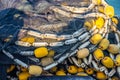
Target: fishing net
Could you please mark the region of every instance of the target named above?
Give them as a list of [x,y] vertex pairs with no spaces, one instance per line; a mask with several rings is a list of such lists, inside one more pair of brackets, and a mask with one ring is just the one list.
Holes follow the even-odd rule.
[[[43,46],[25,46],[24,47],[25,43],[22,43],[22,46],[18,44],[15,44],[19,41],[22,41],[26,37],[30,37],[34,38],[36,42],[45,42],[49,44],[54,43],[58,40],[57,39],[45,38],[38,37],[37,35],[32,34],[28,34],[28,32],[36,32],[36,34],[54,34],[58,36],[65,35],[70,35],[74,34],[74,32],[78,31],[78,30],[83,28],[83,25],[85,28],[85,22],[88,21],[88,24],[86,22],[86,24],[89,28],[92,23],[90,21],[90,25],[87,25],[89,24],[89,21],[84,15],[90,14],[92,12],[97,12],[98,9],[96,8],[91,11],[88,10],[87,12],[82,14],[81,12],[79,13],[70,12],[66,10],[67,11],[65,12],[70,14],[58,13],[60,12],[59,8],[64,11],[65,11],[63,7],[62,9],[61,6],[66,6],[77,7],[84,7],[82,8],[88,7],[91,3],[91,1],[87,0],[21,0],[23,1],[17,0],[0,0],[0,47],[1,53],[3,56],[3,52],[6,56],[7,54],[6,59],[2,58],[1,57],[2,60],[0,62],[4,64],[14,64],[18,63],[20,65],[24,67],[26,67],[25,63],[26,64],[28,65],[27,67],[28,69],[29,65],[40,65],[41,67],[41,63],[38,61],[39,62],[34,61],[35,59],[39,60],[41,60],[40,58],[36,59],[34,55],[30,56],[24,56],[19,53],[22,51],[33,51],[37,48]],[[55,52],[55,54],[53,58],[56,62],[57,60],[61,61],[62,59],[60,58],[67,59],[63,57],[66,56],[67,53],[71,53],[73,51],[70,49],[76,45],[81,45],[82,41],[80,41],[75,43],[70,43],[69,45],[57,46],[47,46],[45,47],[49,50],[54,50]],[[116,40],[116,36],[114,31],[111,30],[111,31],[108,36],[108,40],[109,40],[111,44],[119,44],[118,40]],[[15,62],[13,62],[12,59],[13,58],[11,55],[15,56],[14,57],[15,59],[19,59],[21,61]],[[119,24],[120,25],[119,21],[119,17],[114,17],[118,19],[117,29],[120,30]],[[109,56],[109,52],[104,50],[105,56]],[[92,49],[93,44],[91,44],[86,47],[87,48]],[[90,67],[96,67],[93,65],[87,65]],[[97,19],[96,17],[94,18],[90,18],[90,20],[93,19]],[[49,70],[47,68],[43,66],[43,68]],[[10,58],[8,59],[7,60],[7,55]],[[92,52],[95,50],[94,49],[90,51]],[[46,37],[50,37],[52,35],[50,35]],[[64,61],[62,64],[66,65],[65,64]],[[119,74],[115,73],[115,76]],[[96,76],[92,75],[90,76],[94,77]],[[66,64],[71,64],[70,62]],[[85,32],[89,32],[89,30]],[[66,40],[62,40],[63,42]],[[76,48],[72,50],[76,50]],[[76,56],[75,54],[75,58],[77,58]],[[58,12],[56,11],[57,9],[58,11]],[[90,36],[92,36],[91,33]],[[120,35],[118,36],[119,38],[120,36]],[[97,5],[99,4],[98,2]],[[85,18],[80,18],[83,17]],[[69,54],[68,57],[69,59]],[[2,61],[5,60],[4,62]]]

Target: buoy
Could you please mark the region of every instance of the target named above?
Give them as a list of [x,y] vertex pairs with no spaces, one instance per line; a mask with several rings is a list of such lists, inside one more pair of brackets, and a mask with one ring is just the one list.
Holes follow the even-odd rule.
[[101,61],[104,66],[108,68],[113,68],[114,67],[114,63],[112,59],[109,57],[107,56],[103,58],[102,61]]
[[67,68],[69,69],[67,69],[70,74],[76,74],[77,72],[77,67],[73,65],[72,65]]
[[40,76],[43,70],[42,69],[40,66],[32,65],[30,67],[29,65],[28,71],[29,69],[29,74],[36,76]]
[[102,39],[102,38],[101,34],[95,34],[91,37],[90,42],[93,44],[98,44]]
[[48,49],[45,47],[41,47],[34,50],[35,57],[40,58],[44,57],[48,55]]
[[102,50],[106,50],[108,47],[110,43],[108,39],[104,38],[105,39],[102,39],[98,47]]
[[84,58],[88,56],[89,54],[89,50],[87,48],[84,48],[80,49],[77,53],[77,57],[80,58]]
[[102,50],[100,49],[96,49],[93,54],[95,58],[95,59],[100,60],[104,58],[104,54]]

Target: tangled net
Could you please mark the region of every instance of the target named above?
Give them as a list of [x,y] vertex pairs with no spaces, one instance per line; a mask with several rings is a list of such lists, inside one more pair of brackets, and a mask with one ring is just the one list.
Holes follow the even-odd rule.
[[[18,75],[19,79],[27,79],[32,76],[49,75],[56,75],[60,76],[69,75],[88,76],[89,75],[96,79],[119,79],[120,75],[120,31],[118,26],[119,24],[119,19],[114,13],[114,8],[106,3],[105,0],[92,0],[90,1],[86,0],[81,2],[77,0],[73,2],[66,0],[65,1],[59,0],[49,0],[45,1],[43,0],[39,1],[35,0],[25,0],[21,1],[17,0],[1,0],[1,5],[4,7],[0,9],[4,12],[6,11],[6,15],[0,15],[1,21],[0,25],[1,51],[7,56],[15,62],[20,69]],[[27,59],[26,63],[21,59],[14,56],[14,53]],[[6,71],[10,72],[16,67],[13,65]],[[2,20],[4,17],[7,21],[6,23]],[[12,22],[8,21],[11,19],[15,20]],[[13,15],[9,19],[8,15]],[[14,15],[9,12],[14,12]],[[5,9],[9,11],[4,10]]]

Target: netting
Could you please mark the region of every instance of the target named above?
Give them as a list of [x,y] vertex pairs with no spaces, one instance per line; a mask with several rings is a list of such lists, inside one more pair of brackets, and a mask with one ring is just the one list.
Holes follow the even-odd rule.
[[[23,1],[15,0],[0,0],[0,46],[1,54],[3,54],[7,55],[10,59],[14,61],[15,62],[9,61],[4,63],[8,64],[17,64],[26,68],[28,68],[30,74],[33,75],[37,75],[37,76],[41,74],[45,76],[44,71],[48,71],[48,73],[52,73],[48,70],[50,69],[56,66],[60,69],[59,65],[66,66],[61,68],[67,72],[63,72],[63,75],[68,73],[72,75],[75,74],[75,75],[79,75],[80,74],[70,72],[68,66],[70,65],[74,65],[79,68],[81,67],[85,69],[84,70],[88,69],[88,72],[86,71],[87,74],[97,79],[101,79],[98,74],[97,78],[93,73],[89,74],[89,69],[94,71],[94,72],[99,74],[99,71],[103,72],[102,74],[108,77],[104,77],[104,79],[111,79],[111,77],[120,75],[119,70],[119,61],[116,56],[119,56],[120,50],[120,36],[119,17],[114,16],[114,11],[113,7],[108,5],[105,1],[99,0],[90,0],[92,1],[86,0],[21,0]],[[42,63],[42,59],[46,58],[47,61],[49,56],[48,56],[43,53],[49,54],[48,53],[51,50],[55,51],[55,55],[51,57],[47,63],[43,61],[43,65]],[[106,40],[105,44],[101,43],[103,47],[101,47],[100,43],[103,39],[107,39],[108,41],[108,45]],[[98,49],[99,48],[101,52],[94,51]],[[61,75],[56,73],[51,74],[53,75]],[[108,62],[104,62],[107,58]],[[43,73],[42,74],[41,68],[43,69]],[[44,55],[38,54],[36,53],[41,53]],[[114,50],[111,50],[111,46]],[[50,59],[52,61],[49,63]],[[1,63],[5,62],[0,61]],[[31,65],[35,65],[36,66],[31,66]],[[47,50],[48,52],[46,52],[46,48]],[[37,69],[38,67],[38,71],[37,73]]]

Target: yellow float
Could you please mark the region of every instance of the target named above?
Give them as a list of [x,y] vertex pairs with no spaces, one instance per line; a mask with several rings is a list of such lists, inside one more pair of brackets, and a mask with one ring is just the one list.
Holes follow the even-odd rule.
[[34,50],[35,57],[40,58],[44,57],[48,55],[48,49],[45,47],[41,47]]
[[101,50],[106,50],[108,47],[110,43],[108,39],[105,38],[100,42],[99,47]]
[[89,68],[85,70],[88,75],[93,75],[94,74],[94,70],[91,68]]
[[112,59],[109,57],[107,56],[103,58],[102,61],[101,61],[104,66],[108,68],[113,68],[114,67],[114,63]]
[[115,65],[118,66],[120,66],[120,55],[119,53],[116,57],[115,61]]
[[88,74],[83,72],[80,72],[75,75],[79,76],[88,76]]
[[56,75],[59,76],[65,76],[67,74],[62,70],[60,70],[56,72]]
[[93,44],[97,44],[101,41],[103,37],[102,38],[101,34],[95,34],[91,37],[90,42]]
[[105,22],[103,18],[102,17],[98,17],[95,22],[97,28],[100,29],[103,27]]
[[30,76],[31,75],[27,72],[22,72],[18,74],[18,76],[19,80],[28,80],[28,79]]
[[93,54],[96,60],[100,60],[104,58],[104,54],[102,50],[100,49],[96,49]]
[[84,69],[80,67],[78,69],[78,74],[80,72],[84,72]]
[[99,72],[99,70],[96,74],[96,78],[100,80],[106,80],[107,78],[107,77],[103,72]]
[[105,14],[111,18],[114,16],[114,8],[111,6],[107,5],[106,7],[105,5],[104,12]]
[[116,24],[116,26],[119,22],[117,18],[113,17],[112,20],[112,22]]
[[77,71],[77,67],[73,65],[72,65],[67,68],[69,69],[67,69],[70,74],[75,74],[79,71]]

